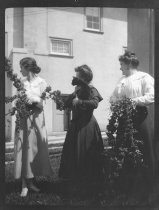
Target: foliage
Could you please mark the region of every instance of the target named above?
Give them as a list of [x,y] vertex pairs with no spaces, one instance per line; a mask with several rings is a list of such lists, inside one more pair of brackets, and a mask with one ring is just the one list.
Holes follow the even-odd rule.
[[[9,103],[14,101],[15,99],[15,105],[7,114],[15,115],[16,117],[16,128],[18,132],[20,130],[21,120],[23,118],[28,118],[33,112],[34,108],[36,105],[36,103],[29,104],[27,96],[25,92],[24,86],[20,78],[18,78],[17,74],[14,73],[12,68],[11,61],[10,63],[9,59],[5,58],[5,71],[7,75],[7,76],[13,83],[13,84],[17,90],[18,93],[13,96],[9,97],[5,97],[5,103]],[[57,105],[57,109],[62,110],[63,110],[64,104],[61,96],[61,92],[59,90],[55,91],[51,91],[51,87],[49,85],[42,94],[41,97],[44,100],[48,98],[50,98],[55,101],[55,102]]]
[[[127,98],[123,98],[123,99],[111,104],[111,116],[108,123],[107,128],[108,144],[110,148],[104,152],[104,156],[106,161],[108,173],[107,171],[107,181],[113,185],[119,180],[125,180],[129,175],[133,176],[135,171],[139,168],[145,166],[144,162],[143,153],[143,140],[138,130],[138,116],[140,113],[138,112],[136,107],[132,100]],[[123,179],[121,179],[121,176],[124,176]]]
[[13,82],[13,84],[17,90],[18,92],[17,94],[11,97],[6,97],[5,99],[5,103],[14,102],[12,101],[16,100],[15,105],[10,111],[8,114],[15,115],[16,115],[16,119],[15,124],[16,122],[16,128],[18,132],[20,130],[20,126],[21,122],[20,119],[25,117],[29,117],[29,116],[31,113],[31,111],[27,105],[28,104],[27,101],[28,101],[23,84],[19,78],[18,79],[17,74],[14,74],[13,71],[10,61],[6,58],[5,59],[5,72],[7,73],[7,77]]
[[56,103],[57,107],[57,109],[62,111],[64,108],[64,102],[62,98],[61,93],[59,90],[53,91],[52,90],[51,86],[47,86],[49,87],[46,87],[45,91],[42,93],[41,97],[43,100],[51,98]]

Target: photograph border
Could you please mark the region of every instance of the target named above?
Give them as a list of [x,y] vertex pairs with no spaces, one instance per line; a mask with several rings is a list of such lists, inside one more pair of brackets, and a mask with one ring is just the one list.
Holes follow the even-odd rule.
[[[37,209],[59,209],[59,210],[63,209],[67,210],[74,209],[74,207],[41,206],[13,206],[5,205],[4,201],[5,195],[5,171],[4,173],[5,165],[5,109],[5,105],[4,101],[5,95],[5,76],[4,72],[5,54],[5,43],[4,39],[5,29],[5,9],[15,7],[51,7],[86,7],[90,6],[95,7],[103,7],[126,8],[150,8],[154,9],[155,19],[155,59],[155,68],[154,66],[155,78],[155,141],[159,141],[159,100],[159,0],[154,1],[150,0],[141,1],[137,0],[130,1],[116,0],[108,0],[110,1],[102,0],[87,1],[77,0],[72,1],[68,0],[57,0],[53,2],[52,0],[29,0],[31,1],[25,0],[13,0],[8,0],[3,1],[0,6],[0,65],[0,69],[1,67],[0,74],[0,123],[1,127],[0,136],[0,209]],[[84,207],[75,207],[77,209],[98,209],[100,208]],[[113,206],[112,209],[116,209]],[[130,207],[129,209],[134,209]],[[125,207],[122,209],[126,209]],[[142,209],[141,207],[138,209]]]

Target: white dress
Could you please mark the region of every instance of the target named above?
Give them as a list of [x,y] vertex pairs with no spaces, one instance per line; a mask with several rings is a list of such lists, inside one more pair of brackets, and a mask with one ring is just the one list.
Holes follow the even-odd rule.
[[[51,174],[51,167],[49,159],[47,134],[45,124],[44,112],[35,106],[33,110],[34,111],[32,115],[27,119],[21,119],[21,126],[20,133],[15,132],[15,160],[14,175],[16,179],[21,178],[33,178],[34,176],[43,175],[43,176]],[[27,80],[23,81],[27,96],[30,102],[40,102],[41,100],[40,96],[45,89],[47,85],[44,79],[43,79],[38,76],[30,82]]]
[[142,123],[140,127],[141,134],[144,139],[145,147],[145,151],[144,155],[147,162],[149,166],[149,172],[152,177],[155,173],[156,164],[154,146],[155,148],[154,135],[154,117],[152,112],[150,112],[150,108],[151,110],[153,109],[154,101],[154,78],[147,73],[139,71],[135,71],[132,75],[125,77],[127,76],[122,76],[115,88],[111,97],[110,98],[110,102],[114,102],[123,98],[124,97],[130,98],[134,101],[135,101],[137,106],[143,107],[147,107],[148,113],[147,117],[146,118]]

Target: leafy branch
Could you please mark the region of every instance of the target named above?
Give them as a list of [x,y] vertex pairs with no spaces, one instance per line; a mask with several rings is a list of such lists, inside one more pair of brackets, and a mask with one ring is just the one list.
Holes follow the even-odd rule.
[[[27,118],[33,113],[33,109],[36,104],[34,102],[32,105],[28,104],[28,100],[24,86],[20,78],[18,78],[17,74],[14,73],[12,68],[11,61],[10,63],[9,59],[5,58],[5,71],[7,75],[8,78],[12,81],[15,88],[17,89],[18,93],[13,96],[9,97],[5,97],[5,103],[12,103],[15,99],[15,106],[8,111],[10,112],[6,114],[6,115],[10,114],[11,116],[15,115],[16,117],[16,128],[19,132],[21,124],[21,119],[23,118]],[[50,98],[55,101],[55,102],[57,105],[57,109],[62,110],[64,109],[64,105],[60,90],[55,91],[51,91],[51,87],[49,85],[42,94],[41,97],[44,100]]]
[[[126,172],[134,171],[141,167],[145,167],[144,159],[143,154],[143,146],[144,142],[138,130],[137,120],[138,114],[136,107],[134,103],[130,98],[124,98],[121,100],[111,104],[111,116],[108,123],[106,132],[108,137],[108,144],[111,149],[105,151],[104,156],[109,166],[109,172],[106,177],[109,183],[113,184]],[[128,174],[125,175],[128,176]]]

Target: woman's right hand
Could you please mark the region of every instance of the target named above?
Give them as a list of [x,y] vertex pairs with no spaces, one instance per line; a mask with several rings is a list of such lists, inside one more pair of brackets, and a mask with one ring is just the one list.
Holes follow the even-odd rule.
[[42,102],[37,102],[36,105],[36,107],[40,109],[41,110],[43,110],[43,102],[41,101]]

